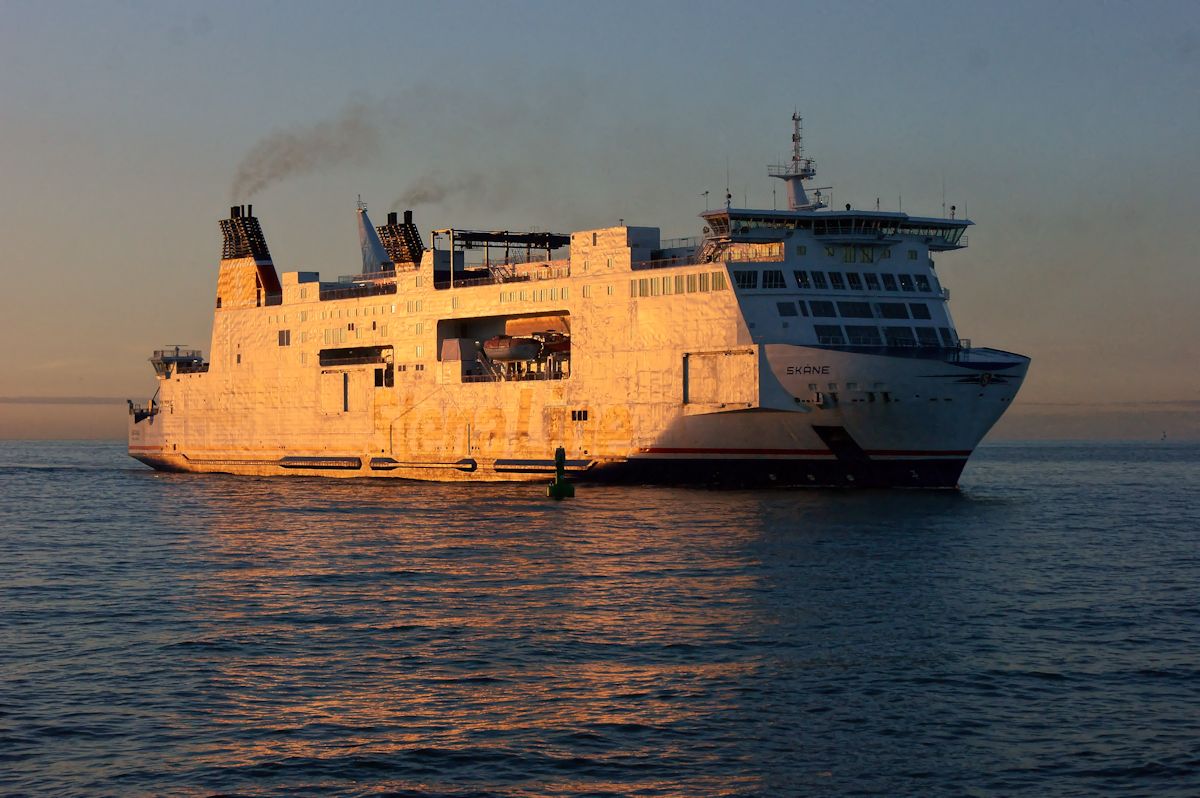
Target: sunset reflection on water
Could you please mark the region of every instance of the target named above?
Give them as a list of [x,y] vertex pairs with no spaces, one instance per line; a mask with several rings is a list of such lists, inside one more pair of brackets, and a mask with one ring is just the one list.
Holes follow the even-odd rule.
[[[746,714],[746,686],[760,664],[745,631],[755,625],[756,564],[743,545],[755,533],[753,511],[713,512],[711,496],[694,491],[682,503],[665,491],[591,489],[572,504],[547,504],[536,487],[485,489],[356,481],[244,480],[186,480],[196,505],[198,567],[188,569],[196,636],[185,644],[204,667],[200,702],[214,732],[195,741],[192,762],[222,777],[258,781],[275,767],[312,769],[316,783],[364,767],[394,786],[454,787],[464,768],[497,789],[572,794],[571,780],[585,774],[589,790],[624,794],[635,789],[657,794],[754,790],[753,776],[712,775],[725,753],[715,744],[729,715]],[[437,781],[448,769],[460,775],[444,784]]]
[[1200,446],[1000,446],[976,452],[962,492],[794,491],[732,492],[582,487],[574,501],[548,502],[541,486],[478,486],[164,475],[131,464],[121,444],[6,444],[0,452],[0,795],[134,796],[479,796],[1110,795],[1186,798],[1199,794],[1195,752],[1197,566],[1194,535]]

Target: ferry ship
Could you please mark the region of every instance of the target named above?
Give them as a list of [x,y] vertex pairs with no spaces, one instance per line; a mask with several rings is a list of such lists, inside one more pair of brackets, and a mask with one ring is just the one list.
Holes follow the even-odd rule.
[[971,452],[1014,399],[1028,369],[1028,357],[972,344],[959,336],[933,257],[966,247],[966,218],[918,217],[895,211],[828,208],[821,189],[810,188],[816,164],[804,154],[801,119],[795,115],[791,161],[768,170],[786,188],[787,210],[760,210],[724,207],[702,213],[702,236],[664,241],[658,228],[622,225],[570,233],[438,229],[424,239],[407,210],[374,227],[361,200],[357,212],[362,272],[326,282],[315,271],[278,272],[252,206],[237,206],[219,223],[223,236],[209,357],[181,346],[158,350],[151,359],[159,385],[150,402],[129,406],[129,454],[163,471],[467,481],[541,481],[555,471],[555,450],[564,448],[567,476],[582,481],[730,486],[954,487]]

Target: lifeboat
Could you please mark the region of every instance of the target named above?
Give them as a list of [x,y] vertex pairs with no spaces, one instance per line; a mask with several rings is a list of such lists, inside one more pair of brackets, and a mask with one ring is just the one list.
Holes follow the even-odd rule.
[[542,353],[546,355],[569,355],[571,347],[571,341],[569,336],[560,333],[552,332],[545,332],[540,335],[542,346]]
[[538,340],[531,338],[521,338],[504,335],[499,335],[483,342],[483,349],[488,358],[495,361],[523,361],[536,360],[541,351],[543,345]]

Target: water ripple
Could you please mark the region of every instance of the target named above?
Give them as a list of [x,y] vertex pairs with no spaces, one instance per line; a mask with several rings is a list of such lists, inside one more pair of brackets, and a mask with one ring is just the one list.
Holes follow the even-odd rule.
[[1200,550],[1197,533],[1200,446],[990,446],[975,455],[960,492],[742,492],[585,488],[573,502],[546,503],[538,486],[477,486],[168,475],[132,467],[115,444],[0,444],[0,793],[13,795],[446,796],[1074,795],[1185,796],[1200,794],[1197,707],[1200,703]]

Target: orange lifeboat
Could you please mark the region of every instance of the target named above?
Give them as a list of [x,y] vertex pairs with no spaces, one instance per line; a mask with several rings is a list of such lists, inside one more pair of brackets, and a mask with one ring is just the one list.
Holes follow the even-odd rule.
[[499,335],[483,342],[483,349],[488,358],[495,361],[527,361],[537,359],[542,349],[542,343],[532,338],[521,338],[504,335]]

